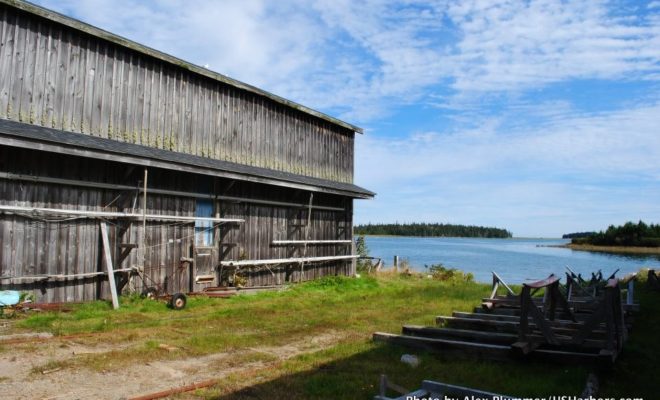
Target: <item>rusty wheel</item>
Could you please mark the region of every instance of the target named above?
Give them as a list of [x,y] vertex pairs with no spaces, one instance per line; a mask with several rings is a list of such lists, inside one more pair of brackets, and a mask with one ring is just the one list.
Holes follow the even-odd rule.
[[187,301],[187,299],[185,295],[181,293],[175,293],[172,297],[169,303],[169,305],[172,309],[179,310],[185,308]]

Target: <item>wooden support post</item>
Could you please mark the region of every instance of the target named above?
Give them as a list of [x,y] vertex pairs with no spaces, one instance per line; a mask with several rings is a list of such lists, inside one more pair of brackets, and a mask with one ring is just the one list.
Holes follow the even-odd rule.
[[[354,258],[350,260],[351,265],[351,269],[350,276],[356,276],[357,272],[357,258]],[[356,245],[354,240],[353,239],[351,246],[351,255],[356,255]]]
[[496,296],[499,285],[499,282],[495,276],[493,276],[492,292],[491,293],[490,298],[494,298]]
[[112,261],[107,231],[107,225],[105,221],[101,221],[100,224],[101,233],[103,245],[103,249],[108,277],[112,299],[113,307],[114,309],[118,309],[119,305]]
[[147,188],[148,172],[147,168],[144,169],[143,192],[143,209],[142,228],[143,226],[142,235],[142,244],[141,259],[142,267],[144,268],[146,260],[146,226],[147,204]]
[[[310,192],[309,202],[307,212],[307,221],[305,227],[305,236],[304,240],[305,240],[303,247],[303,253],[302,258],[306,258],[307,252],[307,241],[309,241],[309,236],[311,221],[311,217],[313,198],[313,192]],[[304,260],[301,263],[301,268],[300,273],[299,282],[303,282],[304,266]]]
[[[530,293],[530,288],[524,285],[520,297],[520,315],[519,334],[518,339],[522,342],[527,342],[528,326],[528,312]],[[532,302],[531,306],[535,306]]]
[[610,288],[606,288],[604,302],[605,300],[605,315],[606,337],[607,342],[606,349],[612,351],[614,351],[618,346],[615,345],[616,337],[616,331],[614,311],[614,307],[613,290]]
[[633,276],[628,282],[628,286],[626,296],[626,305],[633,305],[634,303],[634,282],[635,278]]
[[398,255],[394,255],[393,263],[394,271],[397,272],[398,272],[399,259]]

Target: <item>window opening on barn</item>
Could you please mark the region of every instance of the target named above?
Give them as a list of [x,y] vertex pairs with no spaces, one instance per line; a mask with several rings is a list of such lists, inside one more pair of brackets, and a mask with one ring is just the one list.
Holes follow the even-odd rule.
[[[196,220],[195,225],[195,246],[214,246],[214,224],[212,221]],[[210,199],[205,199],[197,198],[196,202],[195,217],[201,217],[210,218],[214,217],[214,212],[213,201]],[[208,177],[198,177],[197,182],[197,190],[201,193],[211,193],[212,189],[212,180]]]

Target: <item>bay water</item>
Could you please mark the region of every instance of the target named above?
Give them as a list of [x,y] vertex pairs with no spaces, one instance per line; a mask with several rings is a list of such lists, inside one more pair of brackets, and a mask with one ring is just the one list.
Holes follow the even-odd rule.
[[442,264],[447,267],[473,273],[477,282],[491,282],[493,270],[508,283],[519,284],[529,280],[542,279],[553,273],[564,278],[567,266],[584,277],[590,279],[591,273],[601,270],[605,278],[619,268],[618,277],[637,271],[642,267],[660,269],[660,255],[636,255],[587,252],[551,246],[569,243],[569,240],[557,239],[524,239],[518,238],[506,239],[455,238],[387,237],[366,236],[366,242],[370,256],[382,258],[386,266],[392,266],[394,254],[408,262],[412,269],[421,272],[425,271],[424,265]]

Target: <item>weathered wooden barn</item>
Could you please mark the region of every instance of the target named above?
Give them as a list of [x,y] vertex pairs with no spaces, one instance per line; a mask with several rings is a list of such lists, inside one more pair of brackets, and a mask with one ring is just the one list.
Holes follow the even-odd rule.
[[0,0],[0,288],[33,291],[39,302],[62,302],[109,298],[112,286],[138,292],[152,283],[171,293],[197,291],[216,285],[267,286],[312,279],[318,276],[354,273],[352,225],[353,199],[373,198],[373,193],[353,184],[354,138],[362,129],[293,102],[62,15],[22,1]]

